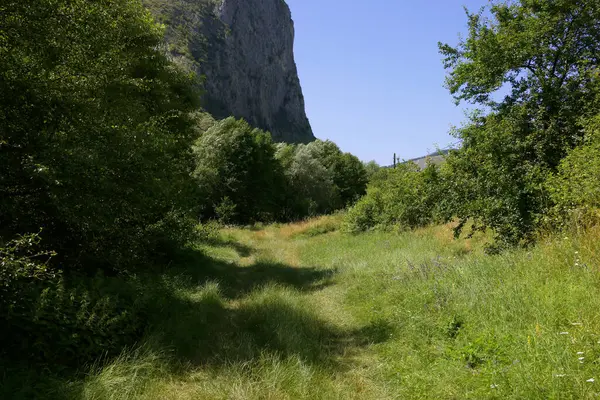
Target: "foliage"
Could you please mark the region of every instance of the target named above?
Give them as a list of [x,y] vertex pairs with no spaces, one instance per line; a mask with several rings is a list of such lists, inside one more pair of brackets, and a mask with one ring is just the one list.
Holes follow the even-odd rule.
[[278,144],[276,156],[284,169],[289,183],[288,205],[289,211],[295,218],[331,212],[349,206],[364,194],[368,179],[366,169],[359,159],[349,153],[343,153],[333,142],[317,140],[308,144],[292,145]]
[[378,173],[381,169],[381,167],[376,161],[372,160],[373,161],[366,162],[364,163],[364,167],[367,175],[367,179],[370,181],[373,176]]
[[193,80],[171,64],[161,48],[162,32],[138,1],[130,0],[105,2],[40,0],[35,2],[9,1],[1,6],[0,21],[0,224],[3,238],[43,228],[44,245],[56,250],[64,265],[91,268],[98,266],[116,270],[123,270],[148,261],[152,254],[165,253],[171,244],[184,242],[191,231],[188,217],[193,206],[189,201],[193,190],[189,176],[191,161],[189,147],[194,136],[193,121],[189,114],[196,106],[197,93],[192,89]]
[[467,11],[469,34],[457,47],[439,44],[448,71],[447,86],[457,101],[470,101],[489,110],[488,116],[475,113],[469,124],[455,133],[462,142],[462,149],[449,157],[448,177],[445,181],[458,217],[476,219],[481,225],[493,228],[497,235],[496,249],[528,243],[551,202],[544,184],[548,176],[555,171],[564,157],[583,141],[581,119],[591,113],[597,113],[596,61],[600,55],[600,32],[597,21],[600,16],[600,6],[595,2],[558,0],[554,1],[521,0],[492,3],[489,9],[474,14]]
[[301,144],[295,149],[292,161],[289,167],[285,172],[289,185],[290,190],[288,195],[292,215],[299,217],[321,214],[333,211],[339,203],[339,194],[337,188],[334,184],[332,174],[324,164],[317,147],[314,146]]
[[[470,34],[455,47],[440,44],[440,49],[445,59],[445,66],[450,70],[447,80],[447,86],[457,101],[465,100],[499,109],[516,105],[524,105],[531,121],[535,121],[536,129],[526,133],[531,141],[530,149],[537,162],[554,169],[567,151],[580,143],[581,137],[578,127],[578,119],[595,98],[591,78],[596,74],[596,62],[600,53],[600,29],[597,24],[600,14],[600,5],[595,2],[580,0],[520,0],[493,3],[489,10],[491,17],[485,17],[483,12],[475,14],[467,13]],[[509,92],[501,102],[495,102],[492,95],[500,89]]]
[[387,171],[384,178],[372,181],[365,196],[353,207],[349,211],[346,217],[346,229],[351,232],[360,232],[376,228],[389,228],[394,226],[404,229],[416,228],[434,222],[438,214],[437,209],[442,195],[438,167],[430,163],[422,172],[414,163],[405,163]]
[[600,221],[600,172],[600,117],[598,115],[586,124],[586,132],[587,136],[585,144],[573,150],[566,158],[562,160],[557,172],[548,179],[547,186],[553,203],[553,207],[547,218],[551,219],[554,224],[563,225],[573,223],[585,226],[596,224]]
[[100,277],[87,282],[83,279],[73,280],[50,266],[48,260],[55,253],[39,250],[40,235],[26,235],[7,243],[0,251],[0,321],[2,326],[11,328],[0,331],[0,340],[3,344],[0,358],[14,362],[18,360],[29,362],[50,363],[55,366],[76,366],[103,356],[118,354],[124,346],[133,344],[141,335],[144,321],[130,303],[102,291],[104,285]]
[[536,226],[536,219],[545,209],[547,197],[543,187],[543,182],[548,172],[533,160],[527,158],[529,140],[525,133],[532,129],[527,119],[526,112],[520,112],[515,108],[511,114],[493,114],[483,117],[475,117],[473,122],[457,132],[463,143],[462,149],[449,155],[444,169],[447,179],[444,180],[445,192],[449,194],[450,211],[446,213],[460,218],[464,221],[471,219],[478,221],[480,226],[492,228],[497,236],[496,249],[517,245],[529,239]]
[[343,153],[336,144],[328,140],[324,141],[317,140],[306,145],[317,154],[323,165],[330,173],[337,192],[339,196],[339,204],[336,208],[341,207],[345,207],[353,203],[364,194],[368,180],[366,170],[364,166],[357,157],[349,153]]
[[193,176],[199,188],[200,195],[198,199],[202,204],[201,218],[204,220],[212,218],[220,218],[226,223],[248,223],[256,221],[271,221],[277,218],[282,206],[285,181],[282,168],[275,158],[275,150],[269,134],[251,127],[244,121],[231,117],[217,123],[206,131],[197,141],[194,146],[196,165]]

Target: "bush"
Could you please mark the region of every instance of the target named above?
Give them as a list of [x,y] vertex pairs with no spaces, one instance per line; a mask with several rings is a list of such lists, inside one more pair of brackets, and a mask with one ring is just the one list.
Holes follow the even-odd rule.
[[440,179],[438,169],[435,165],[431,164],[423,171],[419,171],[418,167],[410,162],[398,166],[373,182],[367,190],[367,194],[353,207],[348,212],[345,223],[346,230],[352,232],[360,232],[375,228],[384,228],[397,227],[401,229],[407,229],[424,226],[435,221],[437,216],[441,193]]
[[600,116],[597,116],[586,124],[586,143],[572,151],[560,164],[557,172],[548,179],[547,187],[554,206],[546,219],[546,223],[550,223],[556,227],[564,227],[572,223],[578,226],[589,226],[600,222]]
[[61,273],[49,266],[48,262],[53,253],[39,250],[40,235],[24,235],[0,248],[0,324],[8,329],[0,329],[0,340],[3,344],[0,357],[13,361],[17,360],[75,366],[105,356],[118,354],[125,345],[132,345],[140,336],[143,329],[143,318],[134,311],[131,298],[126,302],[118,297],[103,292],[103,283],[100,277],[90,281],[67,278]]
[[494,251],[530,242],[535,231],[537,218],[544,212],[547,201],[547,194],[542,185],[549,173],[549,168],[538,160],[531,137],[535,129],[527,110],[522,107],[515,107],[500,113],[493,113],[484,117],[476,115],[471,123],[458,131],[457,135],[462,141],[462,148],[448,155],[444,169],[443,182],[447,212],[461,219],[460,229],[469,218],[483,229],[487,227],[493,229],[496,235],[495,244],[489,249]]
[[63,266],[92,269],[99,267],[120,271],[152,261],[153,250],[185,240],[192,208],[191,159],[190,147],[195,135],[194,120],[190,113],[198,107],[195,80],[174,67],[162,50],[163,33],[139,2],[134,0],[118,0],[107,2],[38,0],[34,2],[11,1],[4,5],[0,14],[0,184],[0,236],[8,238],[43,228],[44,245],[57,251]]

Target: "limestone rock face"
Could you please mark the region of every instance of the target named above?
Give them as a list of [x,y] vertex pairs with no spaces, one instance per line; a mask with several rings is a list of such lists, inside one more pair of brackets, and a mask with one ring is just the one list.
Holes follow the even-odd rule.
[[274,140],[292,143],[305,143],[315,140],[305,110],[304,100],[293,55],[294,28],[289,7],[283,0],[147,0],[151,5],[150,10],[158,14],[167,26],[167,43],[174,58],[190,67],[205,79],[203,100],[205,109],[217,118],[224,118],[231,115],[245,119],[252,125],[271,132]]

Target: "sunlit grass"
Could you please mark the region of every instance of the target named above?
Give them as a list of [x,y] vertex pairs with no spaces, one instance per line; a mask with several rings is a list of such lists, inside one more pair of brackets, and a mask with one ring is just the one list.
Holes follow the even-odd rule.
[[481,234],[459,240],[453,239],[452,224],[402,233],[369,233],[355,236],[339,233],[340,217],[334,216],[288,225],[275,225],[250,229],[225,228],[217,242],[199,245],[188,261],[164,277],[162,305],[144,341],[115,360],[99,361],[84,378],[40,388],[49,398],[122,399],[372,399],[401,398],[446,399],[499,399],[596,398],[600,391],[600,228],[577,234],[545,237],[536,247],[489,256],[482,251],[488,236]]

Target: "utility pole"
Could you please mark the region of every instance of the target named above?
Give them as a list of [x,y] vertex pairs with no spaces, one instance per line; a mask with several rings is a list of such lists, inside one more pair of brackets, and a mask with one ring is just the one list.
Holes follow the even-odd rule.
[[393,165],[394,169],[396,168],[397,158],[396,152],[395,154],[394,152]]

